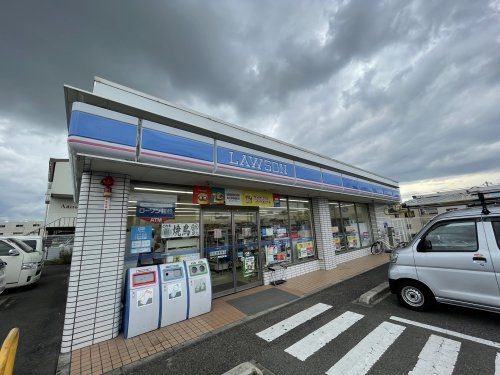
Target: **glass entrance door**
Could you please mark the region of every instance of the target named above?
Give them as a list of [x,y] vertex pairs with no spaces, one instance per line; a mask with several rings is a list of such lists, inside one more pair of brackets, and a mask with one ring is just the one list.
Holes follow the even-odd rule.
[[259,248],[258,211],[254,210],[212,209],[207,209],[202,211],[204,253],[209,262],[212,280],[213,295],[218,296],[227,294],[258,285],[262,284],[262,274]]
[[262,275],[260,262],[259,249],[259,235],[257,221],[257,211],[233,211],[234,231],[235,229],[234,239],[236,251],[236,257],[237,261],[235,269],[236,277],[236,287],[242,289],[247,286],[260,283]]

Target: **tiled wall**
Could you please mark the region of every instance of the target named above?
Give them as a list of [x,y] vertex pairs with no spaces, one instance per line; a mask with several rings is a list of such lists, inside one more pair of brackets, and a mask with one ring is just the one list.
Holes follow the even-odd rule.
[[120,308],[122,287],[123,259],[125,250],[127,206],[130,184],[129,176],[111,174],[114,179],[113,191],[109,209],[104,210],[103,186],[99,183],[106,174],[94,172],[85,172],[82,177],[74,244],[71,267],[61,350],[63,353],[109,339],[117,336],[120,324]]
[[370,247],[366,247],[368,248],[363,248],[358,250],[350,251],[345,253],[339,254],[336,255],[336,260],[337,264],[339,264],[352,260],[365,256],[369,255],[371,254],[370,249]]
[[[311,272],[316,271],[320,269],[320,265],[319,260],[313,260],[315,261],[310,261],[299,264],[287,267],[286,270],[280,270],[276,271],[275,275],[275,279],[288,279],[305,274]],[[270,284],[271,278],[270,280],[271,274],[270,272],[264,272],[264,284],[266,285]]]
[[333,244],[330,213],[328,201],[326,198],[312,198],[312,205],[316,243],[318,252],[318,256],[321,269],[328,270],[332,269],[336,267],[335,254],[335,250]]

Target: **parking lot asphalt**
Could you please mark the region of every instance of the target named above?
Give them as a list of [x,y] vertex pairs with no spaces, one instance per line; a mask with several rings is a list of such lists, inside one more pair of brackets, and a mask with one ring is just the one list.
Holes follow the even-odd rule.
[[[399,305],[395,296],[390,295],[376,305],[368,307],[353,303],[360,295],[387,279],[387,264],[298,301],[188,346],[121,369],[114,373],[139,374],[221,374],[241,363],[254,360],[274,374],[344,374],[351,373],[356,366],[366,366],[368,374],[406,374],[414,369],[416,374],[432,372],[432,361],[436,361],[455,374],[495,374],[495,360],[500,349],[490,345],[500,343],[500,315],[469,309],[440,305],[430,312],[421,313],[411,311]],[[283,320],[319,304],[331,306],[296,327],[269,341],[256,335],[274,326],[282,324]],[[448,330],[439,332],[394,320],[394,317]],[[457,333],[477,337],[481,342],[453,335]],[[341,316],[348,318],[338,323],[330,323]],[[317,330],[317,336],[308,336]],[[354,321],[347,324],[349,318]],[[337,330],[339,334],[331,334]]]
[[0,297],[0,341],[4,340],[10,330],[17,326],[20,330],[20,337],[14,370],[14,374],[55,374],[60,348],[68,283],[69,265],[45,265],[39,282],[31,286],[6,290]]

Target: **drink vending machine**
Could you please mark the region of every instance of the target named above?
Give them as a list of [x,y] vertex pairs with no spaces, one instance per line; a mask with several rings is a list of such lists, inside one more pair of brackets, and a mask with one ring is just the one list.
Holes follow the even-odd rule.
[[162,327],[187,319],[188,300],[187,289],[187,285],[185,269],[183,262],[174,262],[176,263],[171,263],[159,265],[160,281],[161,303],[160,322],[159,326]]
[[127,270],[126,279],[125,304],[124,327],[124,337],[129,338],[158,328],[160,301],[160,295],[158,271],[158,266],[147,266],[143,267],[131,268]]
[[212,291],[210,271],[207,259],[198,259],[200,260],[184,261],[187,269],[187,280],[189,293],[188,306],[188,313],[187,317],[190,318],[209,312],[211,310],[212,300]]

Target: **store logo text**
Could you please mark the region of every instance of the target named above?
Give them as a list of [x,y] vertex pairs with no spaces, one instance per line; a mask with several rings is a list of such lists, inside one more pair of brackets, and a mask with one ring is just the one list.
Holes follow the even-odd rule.
[[234,155],[233,151],[229,151],[230,157],[229,164],[235,165],[240,167],[254,169],[263,171],[271,173],[280,174],[287,176],[287,166],[286,164],[270,160],[245,154],[241,154],[241,158],[238,158],[238,155]]

